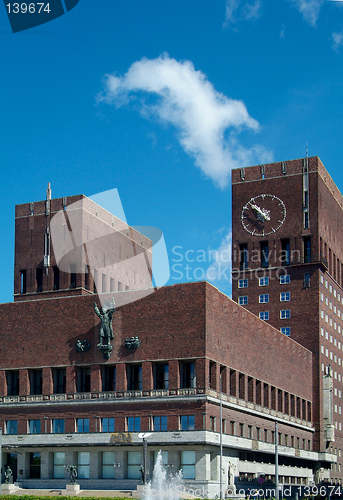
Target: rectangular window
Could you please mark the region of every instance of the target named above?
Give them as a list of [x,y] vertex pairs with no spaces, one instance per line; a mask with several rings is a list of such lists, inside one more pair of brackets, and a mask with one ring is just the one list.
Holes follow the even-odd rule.
[[52,422],[52,433],[64,433],[65,427],[65,420],[63,419],[53,419]]
[[263,278],[259,278],[259,286],[268,286],[269,284],[269,277],[261,277]]
[[290,292],[283,292],[281,293],[280,294],[280,301],[290,301]]
[[114,292],[115,290],[115,280],[112,278],[110,278],[110,292]]
[[260,242],[261,261],[261,267],[263,268],[267,268],[268,266],[269,253],[268,252],[268,242]]
[[282,331],[280,332],[287,336],[290,336],[291,334],[291,328],[289,327],[282,327],[280,330]]
[[116,391],[116,366],[111,365],[107,365],[102,367],[101,373],[102,377],[102,390],[103,392]]
[[189,479],[193,480],[196,478],[195,469],[196,459],[196,455],[195,451],[181,451],[181,466],[182,474],[184,479]]
[[76,288],[76,264],[70,264],[70,288]]
[[53,477],[55,478],[59,478],[63,479],[65,476],[65,453],[63,452],[54,452],[53,455]]
[[128,432],[139,432],[140,430],[141,422],[140,417],[128,417],[127,420],[127,428]]
[[304,263],[310,263],[311,261],[311,237],[309,236],[303,238],[304,257]]
[[89,465],[90,453],[88,452],[79,452],[77,453],[78,457],[78,463],[77,467],[78,477],[80,479],[87,479],[90,477],[89,474]]
[[153,386],[155,390],[158,389],[168,389],[169,387],[169,367],[168,363],[154,363],[153,368]]
[[43,290],[43,269],[41,268],[37,268],[36,271],[36,292],[42,292]]
[[141,453],[140,451],[128,451],[128,462],[127,469],[128,479],[141,479],[141,466],[142,462]]
[[210,430],[214,432],[216,431],[216,422],[215,417],[211,416],[210,417]]
[[167,416],[154,416],[153,419],[153,427],[154,431],[167,431]]
[[265,321],[269,320],[269,311],[264,311],[259,313],[259,317],[260,319]]
[[66,391],[66,369],[64,368],[54,368],[52,374],[53,372],[53,388],[54,394],[64,394]]
[[60,272],[58,267],[56,266],[54,266],[53,269],[53,281],[54,279],[53,286],[53,290],[59,290],[60,288]]
[[101,421],[101,432],[115,432],[115,421],[114,417],[109,417],[111,418],[102,418]]
[[281,242],[282,253],[281,254],[281,265],[284,266],[289,265],[290,263],[290,240],[288,239],[282,239]]
[[77,418],[76,421],[77,432],[80,433],[85,433],[89,432],[89,418]]
[[96,293],[97,293],[98,276],[98,272],[95,268],[94,270],[93,275],[93,292]]
[[19,394],[19,371],[14,371],[10,370],[12,371],[6,371],[6,376],[7,392],[7,396],[15,396]]
[[29,420],[29,433],[32,434],[37,434],[41,433],[41,421],[37,419],[33,420]]
[[238,305],[247,305],[248,303],[248,296],[240,296],[239,299],[238,303],[240,304]]
[[102,274],[102,293],[106,293],[107,291],[107,278],[105,274]]
[[304,211],[304,227],[305,229],[309,228],[309,214],[307,210],[305,213]]
[[80,392],[90,392],[91,376],[91,371],[90,367],[78,367],[77,372],[77,391]]
[[20,270],[20,293],[22,294],[26,294],[27,286],[27,271],[25,270]]
[[142,365],[136,364],[129,364],[126,366],[127,374],[127,390],[142,390]]
[[40,471],[41,465],[41,453],[30,453],[30,479],[39,479],[41,475]]
[[118,282],[118,291],[122,291],[123,287],[121,282],[119,280]]
[[196,387],[196,383],[195,364],[192,362],[180,362],[179,366],[180,370],[180,388],[194,388]]
[[247,288],[248,286],[248,279],[239,279],[238,282],[238,288]]
[[304,276],[304,280],[303,287],[305,288],[309,288],[310,286],[310,275],[309,273],[305,273]]
[[246,244],[241,244],[239,245],[240,255],[240,270],[244,270],[248,268],[248,245]]
[[289,309],[285,310],[281,310],[280,313],[280,318],[283,319],[289,319],[291,317],[291,313]]
[[102,478],[105,479],[114,479],[115,477],[115,452],[105,451],[107,452],[102,452]]
[[42,370],[40,369],[38,370],[29,370],[30,390],[30,394],[33,395],[38,394],[42,394]]
[[17,434],[18,426],[17,420],[10,420],[6,421],[5,429],[5,433],[8,434]]
[[180,428],[182,431],[187,430],[195,430],[195,416],[193,415],[187,415],[183,416],[180,416]]
[[262,294],[260,295],[259,296],[259,303],[269,303],[269,294]]
[[280,284],[286,284],[290,283],[290,275],[286,274],[285,275],[281,275],[280,278]]

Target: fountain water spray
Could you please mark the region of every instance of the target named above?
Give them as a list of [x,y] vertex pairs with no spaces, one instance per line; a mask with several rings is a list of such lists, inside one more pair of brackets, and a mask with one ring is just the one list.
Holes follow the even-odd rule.
[[154,467],[152,480],[144,488],[143,500],[180,500],[180,493],[184,490],[184,485],[181,471],[175,474],[171,473],[168,474],[162,462],[162,453],[160,450],[158,453],[156,462]]

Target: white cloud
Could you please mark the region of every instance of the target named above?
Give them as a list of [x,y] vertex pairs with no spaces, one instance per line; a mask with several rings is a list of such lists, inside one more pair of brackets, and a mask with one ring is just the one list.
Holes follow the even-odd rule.
[[333,43],[332,48],[336,51],[338,51],[339,47],[343,45],[343,32],[339,32],[341,33],[333,33],[332,36]]
[[245,105],[242,101],[231,99],[216,91],[211,83],[201,71],[196,71],[191,61],[179,62],[164,55],[154,60],[143,59],[132,64],[127,73],[121,77],[110,75],[106,77],[104,95],[98,99],[119,106],[126,104],[135,99],[143,116],[152,116],[172,125],[177,129],[179,142],[188,155],[193,157],[197,166],[220,187],[226,187],[231,169],[251,164],[272,161],[272,154],[259,144],[248,149],[238,142],[237,134],[244,128],[256,131],[260,128],[258,122],[249,115]]
[[326,0],[290,0],[295,3],[297,8],[307,22],[313,26],[315,26],[318,18],[320,9],[323,4]]
[[261,9],[262,5],[261,0],[256,0],[253,2],[246,2],[239,0],[226,0],[225,11],[225,20],[224,25],[226,26],[232,23],[245,20],[254,20],[260,17],[261,13]]

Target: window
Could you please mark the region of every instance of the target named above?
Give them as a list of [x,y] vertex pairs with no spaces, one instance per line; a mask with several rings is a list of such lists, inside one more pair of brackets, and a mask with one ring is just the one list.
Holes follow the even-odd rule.
[[259,296],[259,303],[269,303],[269,294],[262,294],[260,295]]
[[53,388],[54,394],[62,394],[66,392],[66,369],[64,368],[57,368],[53,369]]
[[196,456],[195,451],[181,451],[181,468],[184,480],[185,479],[195,479],[195,470]]
[[101,431],[104,432],[114,432],[115,430],[115,419],[112,417],[108,418],[102,418],[101,421]]
[[121,282],[119,280],[118,282],[118,291],[122,291],[123,287]]
[[142,365],[134,364],[130,365],[127,365],[127,390],[142,390]]
[[140,417],[128,417],[127,420],[127,428],[128,432],[139,432],[141,423],[140,421]]
[[154,416],[153,419],[153,427],[154,431],[167,431],[167,416]]
[[180,362],[179,369],[180,367],[180,388],[192,388],[196,387],[196,383],[195,364],[192,362]]
[[311,261],[311,237],[309,236],[303,238],[304,257],[304,263],[310,263]]
[[291,334],[291,328],[289,327],[282,327],[280,330],[282,331],[280,332],[287,336],[290,336]]
[[263,311],[265,312],[260,312],[259,314],[259,318],[262,320],[266,321],[269,320],[269,311]]
[[39,479],[40,477],[41,456],[41,453],[30,453],[30,479]]
[[180,419],[180,428],[182,431],[187,430],[195,430],[195,416],[193,415],[187,415],[185,416],[181,416]]
[[6,376],[7,392],[7,396],[15,396],[19,394],[19,371],[6,371]]
[[268,250],[268,242],[260,242],[261,261],[261,267],[263,268],[267,268],[268,266],[268,261],[269,257]]
[[156,464],[159,452],[162,456],[162,460],[161,465],[166,469],[164,470],[169,470],[167,469],[169,466],[168,455],[168,451],[164,451],[160,450],[162,451],[154,451],[154,465]]
[[281,293],[280,294],[280,301],[290,301],[290,292],[283,292]]
[[101,371],[102,377],[102,391],[106,392],[111,391],[115,391],[116,389],[116,368],[115,366],[107,365],[108,366],[103,366]]
[[290,263],[290,240],[288,239],[282,239],[281,242],[281,246],[282,250],[281,255],[281,265],[284,266],[289,265]]
[[89,477],[89,461],[90,453],[88,452],[79,452],[77,453],[78,459],[77,469],[78,471],[78,478],[81,479],[88,479]]
[[142,460],[141,457],[141,452],[137,451],[129,451],[128,454],[128,464],[127,469],[128,479],[141,479],[141,474],[140,472]]
[[20,270],[20,293],[22,294],[26,294],[27,286],[27,274],[26,270]]
[[76,419],[77,428],[77,432],[80,433],[84,433],[89,432],[89,418],[84,418],[86,419],[81,418],[77,418],[79,419]]
[[239,279],[238,282],[238,288],[247,288],[248,286],[248,279]]
[[36,271],[36,292],[42,292],[43,288],[43,269],[41,268],[37,268]]
[[95,268],[94,270],[93,275],[93,292],[96,293],[97,293],[98,274],[98,272]]
[[269,277],[261,277],[263,278],[259,278],[259,286],[268,286],[269,284]]
[[107,276],[104,274],[102,274],[102,293],[106,293],[107,291]]
[[56,266],[54,266],[53,269],[53,290],[59,290],[60,288],[60,272],[58,267]]
[[280,284],[286,284],[290,283],[290,275],[286,274],[285,275],[281,275],[280,278]]
[[29,370],[30,390],[30,394],[33,395],[38,394],[42,394],[42,370]]
[[240,255],[240,270],[244,270],[248,268],[248,245],[246,244],[241,244],[239,245]]
[[37,434],[41,433],[41,421],[39,420],[29,420],[29,433],[32,434]]
[[91,375],[91,371],[89,367],[79,367],[77,371],[77,391],[80,392],[90,392]]
[[115,477],[115,452],[111,452],[107,451],[106,452],[102,452],[102,478],[105,479],[114,479]]
[[290,310],[288,309],[286,310],[281,310],[280,313],[280,318],[283,319],[289,319],[291,316]]
[[305,273],[304,276],[304,282],[303,287],[305,288],[309,288],[310,286],[310,275],[309,273]]
[[238,303],[240,304],[238,305],[247,305],[248,303],[248,296],[240,296],[239,299]]
[[169,387],[169,367],[168,363],[154,363],[153,368],[153,385],[154,389],[168,389]]
[[65,420],[63,419],[53,419],[52,422],[52,433],[64,433],[65,425]]
[[210,416],[210,430],[214,432],[216,431],[216,421],[214,416]]
[[18,427],[17,420],[8,420],[10,421],[6,421],[6,423],[5,428],[6,434],[17,434]]
[[65,476],[65,453],[63,452],[54,452],[53,455],[53,477],[56,478],[64,478]]
[[70,288],[76,288],[76,264],[70,264]]
[[115,283],[114,278],[110,278],[110,292],[114,292],[115,290]]

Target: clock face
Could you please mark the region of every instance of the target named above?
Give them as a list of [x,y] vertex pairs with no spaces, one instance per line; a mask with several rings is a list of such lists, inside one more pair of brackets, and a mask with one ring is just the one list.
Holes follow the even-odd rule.
[[269,235],[275,233],[282,225],[286,217],[286,208],[282,200],[275,195],[267,194],[262,194],[251,198],[245,206],[243,206],[241,214],[241,219],[244,229],[252,235],[259,237]]

